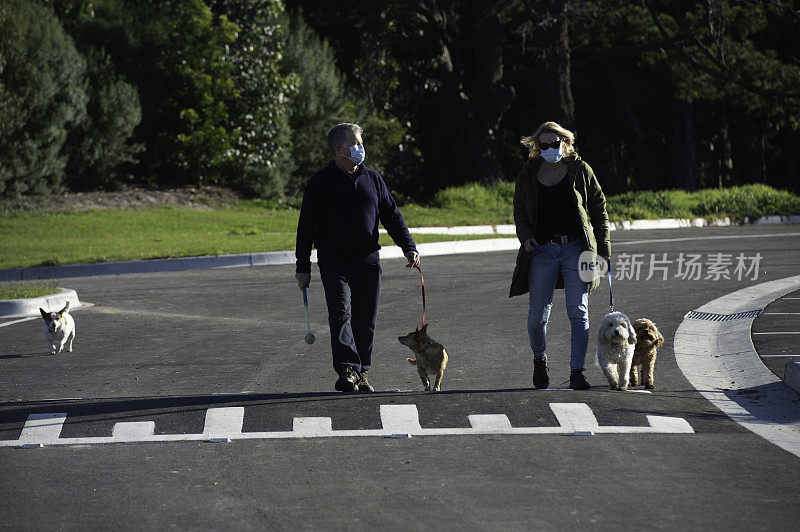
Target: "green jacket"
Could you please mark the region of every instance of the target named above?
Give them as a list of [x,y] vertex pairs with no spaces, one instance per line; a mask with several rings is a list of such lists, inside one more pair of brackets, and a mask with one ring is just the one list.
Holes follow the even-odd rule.
[[[583,227],[582,242],[584,250],[590,250],[601,256],[610,256],[610,237],[606,207],[606,200],[599,183],[590,166],[576,155],[567,156],[568,172],[565,179],[569,179],[574,190],[575,204]],[[526,161],[517,177],[513,202],[517,238],[522,242],[529,238],[535,238],[538,203],[537,172],[542,158]],[[525,256],[524,249],[521,245],[517,257],[509,297],[525,294],[529,291],[528,279],[530,263],[530,258]],[[564,288],[563,277],[559,273],[556,288]],[[601,280],[597,279],[590,284],[590,291],[598,286]]]

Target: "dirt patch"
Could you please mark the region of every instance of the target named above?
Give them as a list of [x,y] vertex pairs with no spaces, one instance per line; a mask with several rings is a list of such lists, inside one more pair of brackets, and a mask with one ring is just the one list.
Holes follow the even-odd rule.
[[164,206],[179,206],[208,211],[214,207],[232,204],[240,199],[237,193],[229,189],[211,186],[203,187],[188,187],[172,189],[156,189],[132,188],[121,191],[108,192],[102,191],[69,193],[54,195],[24,197],[13,200],[0,200],[0,212],[56,212],[113,209],[133,210]]

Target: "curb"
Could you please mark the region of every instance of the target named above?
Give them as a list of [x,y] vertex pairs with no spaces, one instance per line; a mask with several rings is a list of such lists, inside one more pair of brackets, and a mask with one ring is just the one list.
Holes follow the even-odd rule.
[[795,361],[793,362],[788,362],[785,367],[785,371],[784,380],[786,384],[792,388],[800,395],[800,361]]
[[[166,259],[160,259],[106,263],[5,269],[0,271],[0,282],[110,275],[162,272],[255,266],[295,264],[295,251],[280,251],[275,252]],[[417,248],[421,254],[427,256],[498,251],[517,250],[519,246],[517,238],[499,238],[493,239],[441,242],[418,244]],[[396,246],[387,246],[380,249],[380,258],[403,258],[402,250]],[[311,262],[317,262],[316,250],[312,250]]]
[[[79,277],[102,275],[115,275],[135,273],[147,273],[219,268],[252,266],[295,263],[294,251],[281,251],[261,253],[212,256],[115,262],[109,263],[93,263],[56,266],[44,266],[24,268],[14,268],[0,270],[0,282]],[[315,253],[312,253],[312,260],[315,260]]]
[[75,290],[62,288],[61,292],[35,298],[4,300],[0,301],[0,318],[21,318],[39,316],[40,314],[39,307],[43,308],[48,311],[59,311],[69,302],[72,310],[81,306],[81,305]]
[[680,370],[695,389],[720,410],[742,426],[800,458],[800,398],[794,389],[781,380],[762,363],[752,343],[751,328],[755,316],[770,302],[800,287],[800,275],[752,286],[727,294],[705,304],[693,312],[711,314],[711,321],[687,315],[676,331],[673,344],[674,354]]
[[[673,218],[654,220],[641,220],[609,222],[610,231],[619,230],[675,229],[681,228],[738,225],[729,218],[725,218],[708,220],[704,218],[682,219]],[[459,226],[422,227],[409,229],[411,233],[426,234],[468,235],[469,234],[482,235],[486,234],[515,235],[517,231],[514,224],[502,224],[500,225]],[[761,225],[800,224],[800,215],[793,215],[789,216],[766,216],[755,219],[745,217],[743,225]],[[384,228],[378,231],[383,234],[387,233]]]

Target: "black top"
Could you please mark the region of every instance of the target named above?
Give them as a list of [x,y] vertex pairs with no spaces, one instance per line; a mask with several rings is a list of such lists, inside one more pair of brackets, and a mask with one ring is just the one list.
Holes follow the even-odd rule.
[[566,176],[553,186],[543,185],[537,178],[538,205],[536,227],[536,241],[540,244],[544,244],[556,235],[568,236],[578,238],[581,234],[582,230],[576,202],[575,193],[570,183],[570,177]]
[[332,160],[328,165],[313,175],[307,184],[303,198],[297,230],[296,253],[298,273],[309,273],[311,266],[310,259],[312,244],[318,249],[318,260],[332,259],[350,262],[357,261],[378,262],[379,222],[383,224],[390,236],[405,254],[416,248],[394,199],[378,172],[361,164],[352,175],[340,170]]

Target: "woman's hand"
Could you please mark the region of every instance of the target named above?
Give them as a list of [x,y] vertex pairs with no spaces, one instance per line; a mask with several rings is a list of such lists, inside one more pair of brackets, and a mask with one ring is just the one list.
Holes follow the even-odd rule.
[[534,246],[538,246],[538,244],[534,238],[527,238],[523,243],[523,247],[526,251],[530,253],[534,251]]

